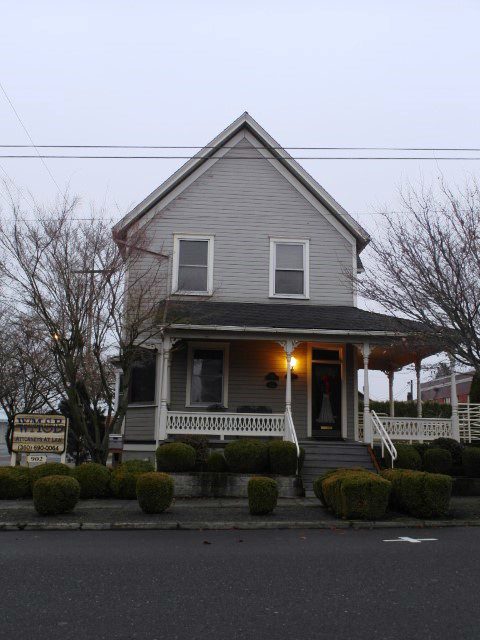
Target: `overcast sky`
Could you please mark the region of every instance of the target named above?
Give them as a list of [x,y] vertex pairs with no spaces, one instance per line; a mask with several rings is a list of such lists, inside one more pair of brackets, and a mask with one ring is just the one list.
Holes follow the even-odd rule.
[[[480,6],[479,0],[393,2],[245,0],[241,3],[214,0],[171,2],[136,1],[28,2],[3,2],[0,29],[0,80],[36,144],[104,144],[203,145],[246,109],[284,146],[385,146],[480,147],[480,86],[478,82]],[[433,182],[441,175],[450,182],[460,183],[480,169],[480,162],[421,161],[301,161],[305,168],[373,234],[378,216],[364,213],[397,206],[397,191],[407,180]],[[180,160],[71,160],[49,160],[49,167],[58,185],[82,196],[85,207],[105,205],[108,213],[116,220],[178,168]],[[39,160],[0,159],[0,171],[44,202],[55,198],[56,186]],[[0,144],[24,144],[30,142],[5,97],[0,93]],[[373,396],[384,397],[388,391],[385,377],[374,373]],[[396,395],[404,399],[410,373],[397,376]]]

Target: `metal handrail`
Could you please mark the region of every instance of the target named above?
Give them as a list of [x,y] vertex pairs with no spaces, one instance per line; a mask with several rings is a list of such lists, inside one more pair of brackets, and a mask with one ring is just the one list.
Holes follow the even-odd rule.
[[300,449],[295,429],[292,415],[290,407],[286,407],[285,416],[285,433],[289,440],[295,444],[297,452],[297,460],[300,456]]
[[382,447],[382,458],[384,455],[384,448],[386,448],[390,455],[392,468],[397,457],[397,451],[389,435],[375,411],[372,410],[370,414],[373,429],[377,432],[381,439]]

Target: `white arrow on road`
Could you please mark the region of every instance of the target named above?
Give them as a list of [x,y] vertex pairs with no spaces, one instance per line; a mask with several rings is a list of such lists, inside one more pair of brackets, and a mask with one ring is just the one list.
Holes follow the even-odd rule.
[[436,541],[439,539],[431,538],[425,538],[419,539],[413,538],[406,536],[402,537],[400,537],[396,539],[393,539],[383,540],[383,542],[403,542],[416,543],[420,543],[426,541]]

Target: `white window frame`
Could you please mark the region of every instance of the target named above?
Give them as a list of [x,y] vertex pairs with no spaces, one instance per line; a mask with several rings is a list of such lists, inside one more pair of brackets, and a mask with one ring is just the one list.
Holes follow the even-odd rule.
[[[270,238],[270,262],[269,285],[269,297],[274,298],[305,299],[309,299],[310,295],[309,288],[309,239],[287,238]],[[294,244],[303,246],[303,262],[304,284],[304,290],[303,294],[295,294],[275,293],[275,286],[276,258],[276,247],[280,244]]]
[[199,342],[188,342],[188,349],[187,371],[186,392],[186,398],[185,407],[208,407],[213,403],[195,403],[191,401],[191,383],[193,367],[193,352],[197,349],[223,351],[223,383],[221,404],[228,409],[228,395],[229,373],[229,343]]
[[[183,295],[204,296],[213,294],[213,276],[214,254],[214,236],[201,234],[174,234],[173,264],[172,273],[172,294]],[[178,274],[179,266],[180,244],[180,240],[203,241],[208,241],[207,272],[207,291],[184,291],[178,289]]]

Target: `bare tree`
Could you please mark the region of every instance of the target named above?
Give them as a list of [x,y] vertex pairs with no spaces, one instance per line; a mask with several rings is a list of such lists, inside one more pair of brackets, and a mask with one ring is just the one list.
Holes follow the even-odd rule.
[[442,184],[439,191],[409,188],[401,194],[405,215],[385,215],[381,239],[373,243],[373,264],[358,284],[360,294],[379,303],[388,311],[409,319],[421,322],[424,328],[421,332],[440,348],[454,355],[459,362],[480,371],[480,187],[473,180],[463,188],[455,191]]
[[[82,219],[74,217],[80,203],[66,195],[62,202],[50,210],[36,209],[26,213],[12,200],[10,218],[0,223],[0,267],[9,297],[26,313],[33,314],[42,328],[44,341],[48,344],[58,375],[59,387],[68,402],[72,428],[76,429],[94,460],[104,463],[108,453],[108,434],[120,431],[128,400],[127,390],[138,349],[161,333],[166,306],[159,293],[162,289],[160,284],[165,275],[165,256],[148,250],[144,232],[132,231],[127,242],[117,243],[112,238],[109,222],[100,218]],[[114,370],[111,359],[114,354],[123,373],[120,403],[115,407],[114,394]]]
[[17,316],[12,309],[2,308],[0,312],[0,404],[7,417],[8,425],[6,440],[9,452],[11,448],[10,439],[15,413],[27,413],[52,410],[57,402],[59,395],[55,369],[51,354],[44,342],[40,331],[34,318],[25,315]]

